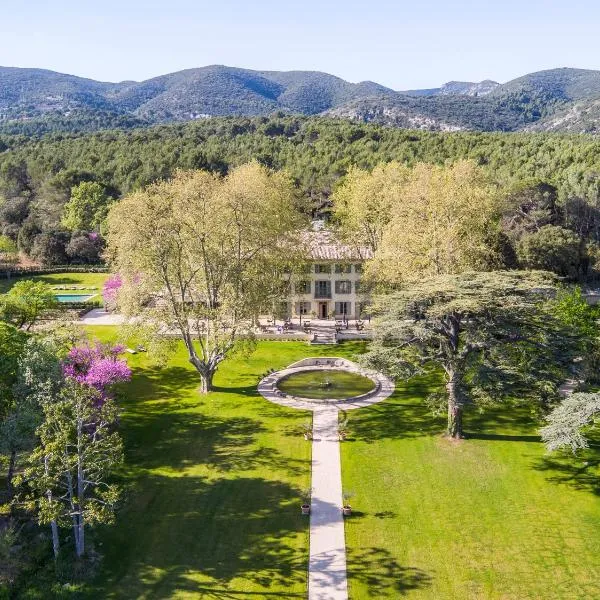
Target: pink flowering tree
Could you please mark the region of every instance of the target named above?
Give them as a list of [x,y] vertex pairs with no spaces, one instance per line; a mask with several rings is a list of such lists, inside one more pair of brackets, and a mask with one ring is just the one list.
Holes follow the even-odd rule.
[[126,362],[118,357],[125,348],[121,345],[102,344],[98,342],[93,345],[86,344],[73,347],[69,352],[63,362],[63,373],[65,377],[98,390],[103,398],[110,396],[113,386],[118,383],[131,380],[131,371]]
[[105,304],[110,307],[114,307],[116,304],[118,292],[121,287],[122,287],[123,283],[121,276],[118,274],[116,274],[111,276],[105,281],[102,292],[103,299]]

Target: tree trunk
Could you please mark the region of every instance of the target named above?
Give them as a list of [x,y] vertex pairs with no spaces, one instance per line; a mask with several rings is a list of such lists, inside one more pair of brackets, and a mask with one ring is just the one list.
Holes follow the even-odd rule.
[[200,391],[203,395],[213,390],[213,384],[214,370],[206,370],[200,373],[201,377],[201,382]]
[[448,413],[447,434],[449,438],[459,439],[463,438],[463,402],[458,387],[457,381],[456,381],[453,376],[446,386],[448,391]]
[[[53,519],[50,523],[52,536],[53,551],[55,560],[58,559],[60,547],[59,546],[59,541],[57,521]],[[52,491],[49,488],[46,492],[47,499],[51,504],[53,496]],[[48,458],[46,455],[44,458],[44,466],[46,475],[48,475],[49,468],[48,467]]]
[[213,390],[213,378],[216,371],[216,366],[213,366],[212,362],[208,363],[201,361],[197,357],[190,354],[189,358],[189,362],[194,365],[201,378],[200,393],[205,394]]
[[53,551],[55,560],[58,559],[60,547],[59,545],[59,541],[58,528],[56,520],[52,520],[50,523],[52,536]]
[[83,424],[81,419],[78,419],[77,429],[78,443],[77,452],[78,450],[77,471],[77,500],[78,504],[77,527],[77,539],[78,543],[77,552],[77,556],[80,557],[84,554],[85,550],[84,525],[84,479],[85,477],[83,465],[83,451],[81,446],[81,442],[83,435]]
[[9,495],[9,498],[12,498],[13,492],[13,481],[14,475],[16,468],[16,462],[17,452],[13,449],[10,453],[9,463],[8,467],[7,476],[7,491]]

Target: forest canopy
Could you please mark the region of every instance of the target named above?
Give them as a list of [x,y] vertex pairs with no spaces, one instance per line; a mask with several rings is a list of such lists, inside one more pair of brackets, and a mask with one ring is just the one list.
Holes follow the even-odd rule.
[[[299,117],[276,114],[270,117],[244,118],[214,118],[188,123],[139,129],[104,131],[90,134],[56,133],[34,138],[17,135],[0,135],[0,233],[17,243],[20,251],[45,264],[88,263],[100,261],[103,248],[100,225],[79,221],[91,230],[67,228],[66,206],[72,207],[84,182],[97,183],[107,203],[158,180],[170,177],[177,169],[202,169],[222,174],[253,159],[272,170],[286,170],[303,197],[305,213],[328,212],[330,196],[352,167],[370,171],[379,165],[393,161],[412,167],[419,163],[442,164],[467,159],[480,166],[509,200],[505,221],[509,224],[513,260],[536,266],[545,260],[535,245],[553,244],[567,246],[572,260],[560,269],[569,275],[587,278],[593,265],[600,222],[596,215],[600,204],[600,139],[588,136],[529,133],[441,133],[405,130],[318,117]],[[575,249],[570,234],[554,229],[537,233],[545,224],[575,232],[578,242]],[[537,234],[526,243],[521,241],[522,234]],[[540,212],[544,214],[541,220],[534,218]]]

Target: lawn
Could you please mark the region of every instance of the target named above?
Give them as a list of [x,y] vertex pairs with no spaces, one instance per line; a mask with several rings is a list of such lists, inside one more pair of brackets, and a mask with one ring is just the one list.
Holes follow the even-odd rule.
[[474,414],[465,420],[470,439],[454,444],[441,437],[444,419],[433,419],[421,401],[437,382],[425,379],[401,385],[389,401],[350,414],[351,441],[342,443],[343,487],[356,493],[351,502],[359,514],[346,521],[350,600],[373,598],[482,599],[600,599],[600,443],[582,457],[547,455],[537,435],[536,426],[527,410],[509,407],[482,415]]
[[100,293],[104,283],[110,274],[107,273],[59,273],[28,277],[15,277],[10,280],[0,279],[0,293],[4,293],[10,289],[16,282],[28,279],[45,282],[53,286],[80,286],[88,288],[96,288],[93,290],[68,290],[68,294],[79,295],[83,295],[96,292]]
[[[133,381],[125,386],[122,404],[121,430],[126,446],[126,483],[129,490],[115,527],[105,529],[100,536],[104,561],[99,577],[85,589],[88,598],[305,598],[308,551],[308,520],[300,515],[301,491],[310,486],[310,446],[299,433],[301,424],[310,419],[310,414],[273,405],[256,394],[257,378],[269,368],[281,367],[307,356],[332,354],[332,348],[313,348],[298,342],[261,342],[250,358],[237,357],[224,363],[215,379],[216,391],[206,398],[197,393],[199,381],[181,350],[163,370],[149,366],[145,354],[128,357],[134,371]],[[346,344],[334,349],[333,354],[351,356],[362,348],[362,344]],[[96,327],[89,331],[104,339],[115,339],[116,328]]]
[[[455,444],[442,439],[443,419],[432,418],[422,400],[439,382],[423,379],[401,385],[389,401],[350,413],[350,439],[342,444],[344,489],[353,491],[354,514],[346,523],[351,600],[378,598],[543,600],[600,597],[600,449],[598,445],[583,458],[547,456],[528,411],[512,408],[466,417],[470,439]],[[99,530],[96,536],[103,559],[98,575],[75,596],[92,599],[305,598],[308,551],[308,520],[300,515],[301,491],[310,486],[310,446],[298,432],[310,415],[268,403],[255,392],[259,376],[270,368],[280,368],[307,356],[353,356],[365,347],[361,343],[311,347],[299,342],[260,342],[251,357],[238,356],[225,362],[215,378],[216,391],[206,397],[197,394],[198,380],[182,350],[162,369],[150,365],[145,354],[127,355],[135,374],[119,401],[123,411],[119,425],[126,445],[126,465],[122,477],[128,490],[115,526]],[[87,328],[100,338],[116,340],[117,327]],[[48,597],[32,580],[27,598]]]

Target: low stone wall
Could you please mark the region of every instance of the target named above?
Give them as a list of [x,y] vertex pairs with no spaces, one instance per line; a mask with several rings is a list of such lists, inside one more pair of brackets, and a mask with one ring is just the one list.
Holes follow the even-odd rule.
[[312,337],[310,334],[300,333],[289,334],[285,333],[277,334],[279,333],[257,333],[254,337],[258,340],[290,341],[308,341],[312,339]]
[[294,363],[288,366],[287,369],[306,367],[329,367],[342,368],[354,371],[357,371],[357,365],[351,361],[338,357],[310,357]]

